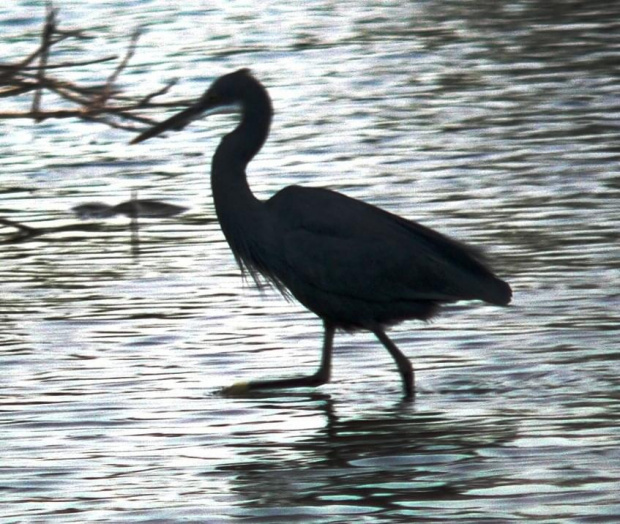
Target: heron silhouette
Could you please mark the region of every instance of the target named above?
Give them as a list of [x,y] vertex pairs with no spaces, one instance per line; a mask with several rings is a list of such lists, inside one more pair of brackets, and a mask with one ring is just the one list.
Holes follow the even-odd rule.
[[195,104],[137,136],[131,143],[141,142],[170,129],[178,130],[199,117],[235,107],[240,111],[241,119],[236,128],[222,139],[212,159],[211,180],[213,197],[218,220],[242,273],[247,271],[257,285],[267,282],[287,296],[291,295],[323,320],[324,338],[319,370],[309,376],[251,381],[232,386],[231,391],[279,388],[314,387],[324,384],[330,380],[333,339],[336,330],[350,331],[367,330],[373,333],[394,359],[402,378],[405,397],[411,398],[415,395],[413,365],[385,333],[387,327],[409,319],[427,320],[434,316],[442,304],[463,300],[479,300],[502,307],[510,302],[512,293],[509,285],[494,275],[481,254],[476,250],[419,224],[329,189],[290,186],[283,189],[266,201],[257,200],[249,187],[245,168],[262,147],[268,136],[273,114],[271,101],[266,88],[245,68],[218,78]]

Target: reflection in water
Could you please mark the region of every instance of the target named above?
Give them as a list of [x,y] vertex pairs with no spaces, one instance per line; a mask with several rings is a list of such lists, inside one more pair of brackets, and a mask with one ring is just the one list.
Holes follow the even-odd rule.
[[[232,490],[244,502],[234,514],[268,522],[291,519],[342,517],[363,513],[389,518],[405,517],[427,519],[439,512],[443,520],[478,520],[482,514],[509,521],[516,512],[525,518],[560,519],[580,512],[583,504],[592,502],[611,503],[603,494],[595,495],[597,488],[612,489],[615,482],[605,462],[618,456],[617,452],[603,452],[595,447],[578,448],[567,439],[529,439],[520,437],[514,415],[468,414],[465,410],[460,418],[450,418],[438,411],[419,411],[405,403],[367,415],[341,417],[329,396],[315,395],[307,398],[266,398],[254,406],[257,421],[265,417],[264,429],[258,424],[236,426],[230,434],[236,460],[217,469],[233,474]],[[291,421],[285,438],[270,429],[268,420],[276,410]],[[325,421],[324,427],[315,428],[317,416]],[[601,513],[614,512],[614,505],[607,507]],[[505,470],[505,462],[511,463],[509,475]]]
[[[69,242],[28,242],[1,246],[0,419],[0,518],[12,522],[158,521],[369,522],[418,521],[463,522],[617,522],[618,518],[618,304],[619,154],[617,144],[616,5],[551,2],[342,2],[305,7],[276,4],[269,9],[231,2],[205,7],[156,1],[140,12],[112,1],[98,6],[97,17],[124,50],[124,36],[137,25],[148,26],[135,58],[145,65],[127,76],[128,87],[138,91],[170,74],[183,78],[186,98],[198,96],[215,76],[247,65],[272,89],[277,115],[272,136],[249,175],[262,199],[288,184],[324,185],[486,247],[515,288],[515,305],[501,312],[473,304],[447,309],[444,317],[418,331],[413,322],[391,332],[416,365],[420,393],[413,407],[393,403],[398,394],[389,360],[366,336],[344,337],[337,350],[334,381],[314,394],[279,394],[230,399],[211,393],[239,378],[292,373],[317,365],[319,326],[297,306],[243,287],[214,216],[205,164],[231,117],[162,140],[143,153],[125,147],[127,135],[68,121],[33,124],[4,121],[0,216],[35,227],[61,227],[76,219],[67,211],[82,201],[121,200],[138,184],[143,198],[188,202],[191,211],[171,221],[157,221],[140,231],[141,258],[128,254],[126,220]],[[13,4],[0,14],[0,24],[39,31],[41,18]],[[29,39],[0,43],[4,57],[21,56]],[[92,6],[77,4],[70,11],[79,26],[92,17]],[[101,78],[86,67],[85,77]]]
[[78,217],[83,219],[94,218],[109,218],[119,215],[123,215],[127,217],[158,218],[165,218],[177,215],[186,211],[188,208],[156,200],[142,199],[133,199],[113,206],[98,202],[92,202],[75,206],[71,209]]
[[[461,498],[462,487],[472,482],[491,482],[497,473],[486,467],[477,455],[481,450],[503,445],[514,438],[514,430],[492,420],[448,420],[439,412],[417,413],[411,405],[404,403],[382,413],[358,418],[342,418],[337,415],[334,403],[329,396],[317,395],[305,401],[278,398],[277,402],[297,418],[323,416],[327,424],[309,436],[302,431],[296,440],[275,443],[251,430],[236,427],[232,434],[236,455],[244,458],[243,462],[222,466],[223,470],[235,473],[234,489],[246,503],[240,514],[271,521],[276,517],[288,518],[369,513],[384,513],[393,516],[424,516],[424,511],[437,506],[450,506],[446,502]],[[457,505],[453,517],[468,517]],[[255,406],[258,411],[273,409],[273,404]],[[472,507],[472,516],[481,508]]]

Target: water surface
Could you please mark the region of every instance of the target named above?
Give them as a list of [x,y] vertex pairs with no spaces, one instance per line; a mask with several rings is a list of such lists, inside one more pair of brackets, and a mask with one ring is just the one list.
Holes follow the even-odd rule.
[[[518,522],[617,522],[620,518],[617,498],[620,457],[618,236],[620,179],[618,175],[618,14],[615,8],[556,2],[319,2],[252,6],[237,2],[185,2],[181,8],[155,0],[131,4],[66,2],[61,7],[61,24],[94,28],[98,39],[65,48],[68,57],[78,48],[89,56],[122,51],[133,27],[145,27],[132,69],[122,77],[122,88],[138,93],[156,89],[175,76],[182,79],[170,97],[197,97],[217,75],[248,65],[269,88],[276,112],[270,140],[251,166],[250,183],[261,199],[292,183],[330,187],[486,248],[498,273],[513,285],[514,301],[508,309],[470,303],[450,306],[431,324],[408,322],[392,330],[393,338],[416,365],[418,395],[414,403],[401,402],[399,379],[389,356],[369,334],[337,335],[333,382],[314,391],[262,393],[233,399],[217,393],[235,380],[309,372],[319,363],[321,323],[299,305],[243,283],[214,217],[207,166],[220,136],[234,125],[234,115],[213,117],[163,139],[128,147],[129,133],[71,121],[3,121],[1,139],[0,216],[41,228],[76,223],[70,208],[92,200],[118,204],[138,189],[140,198],[155,198],[191,208],[184,216],[141,222],[139,256],[132,247],[127,218],[103,221],[101,231],[44,235],[27,242],[0,245],[1,316],[0,381],[0,515],[5,522]],[[22,59],[38,41],[42,12],[25,0],[0,9],[3,62]],[[110,71],[88,65],[74,79],[99,83]],[[29,101],[2,100],[2,108],[28,107]]]

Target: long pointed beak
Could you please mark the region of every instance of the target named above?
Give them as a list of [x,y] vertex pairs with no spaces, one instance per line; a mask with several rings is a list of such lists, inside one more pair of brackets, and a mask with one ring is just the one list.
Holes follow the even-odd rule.
[[208,109],[202,104],[198,103],[155,125],[151,128],[145,131],[130,141],[130,144],[134,144],[142,142],[160,134],[168,130],[178,130],[182,129],[188,124],[194,120],[198,119]]

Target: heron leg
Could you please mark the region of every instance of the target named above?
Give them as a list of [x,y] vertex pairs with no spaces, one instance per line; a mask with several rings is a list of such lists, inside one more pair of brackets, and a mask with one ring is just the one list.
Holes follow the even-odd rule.
[[378,328],[372,331],[378,339],[384,346],[392,356],[396,363],[403,382],[405,393],[405,398],[414,398],[415,394],[414,381],[414,372],[413,367],[410,361],[391,340],[382,329]]
[[324,339],[321,360],[319,369],[312,375],[300,377],[294,377],[282,379],[273,379],[252,381],[246,384],[247,389],[253,390],[258,389],[288,388],[307,387],[316,387],[324,384],[329,381],[331,374],[331,362],[333,342],[335,331],[335,327],[328,322],[324,322]]

